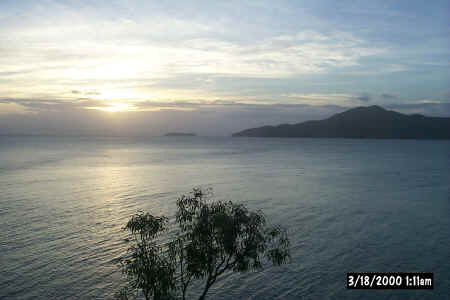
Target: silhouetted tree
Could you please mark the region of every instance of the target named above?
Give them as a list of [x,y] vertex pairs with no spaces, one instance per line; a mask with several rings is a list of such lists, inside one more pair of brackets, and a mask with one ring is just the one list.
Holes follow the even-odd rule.
[[[268,226],[264,214],[259,211],[249,211],[245,205],[222,201],[208,202],[207,198],[211,195],[210,189],[205,192],[199,189],[195,189],[190,194],[181,196],[177,201],[176,221],[174,225],[175,233],[167,244],[157,242],[158,237],[167,227],[168,219],[164,217],[155,217],[147,213],[139,213],[131,218],[124,228],[131,232],[131,245],[128,251],[128,255],[122,262],[122,270],[127,276],[128,282],[130,287],[143,293],[146,299],[170,299],[181,298],[185,300],[188,288],[195,279],[201,281],[203,286],[199,300],[205,299],[210,288],[218,279],[221,275],[228,271],[243,272],[262,269],[265,260],[277,265],[285,264],[289,258],[289,242],[286,230],[279,226]],[[123,291],[116,295],[128,300],[127,293]]]
[[[141,290],[147,300],[152,299],[163,299],[167,298],[175,287],[174,279],[174,269],[173,264],[168,258],[162,245],[155,243],[155,239],[162,233],[168,220],[166,217],[155,217],[147,213],[140,212],[132,217],[125,226],[125,229],[131,232],[132,238],[132,243],[128,250],[128,257],[122,261],[123,273],[127,275],[128,282],[131,288]],[[121,296],[126,298],[126,294],[123,290]]]

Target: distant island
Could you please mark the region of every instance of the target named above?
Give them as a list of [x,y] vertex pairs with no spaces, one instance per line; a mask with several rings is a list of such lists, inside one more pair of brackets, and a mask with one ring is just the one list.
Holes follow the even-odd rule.
[[387,110],[379,106],[370,106],[366,107],[357,107],[335,115],[323,120],[308,121],[295,124],[283,124],[276,126],[266,126],[248,129],[232,134],[232,136],[239,137],[300,137],[345,138],[399,139],[450,139],[450,118],[446,117],[428,117],[418,114],[409,115]]
[[171,132],[164,135],[165,136],[196,136],[196,134],[195,133],[191,133],[177,132]]

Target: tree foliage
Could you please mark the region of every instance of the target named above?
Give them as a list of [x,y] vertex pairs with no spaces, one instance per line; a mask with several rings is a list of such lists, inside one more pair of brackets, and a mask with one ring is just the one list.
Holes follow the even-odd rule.
[[141,290],[147,300],[152,298],[155,299],[165,299],[175,287],[173,279],[174,273],[173,265],[165,253],[165,248],[154,241],[164,230],[168,220],[166,217],[155,217],[147,213],[140,212],[132,217],[128,222],[125,227],[132,235],[133,242],[128,250],[129,254],[126,259],[122,261],[123,273],[127,275],[128,282],[131,288]]
[[[289,242],[286,230],[279,226],[268,226],[264,214],[259,211],[249,211],[245,205],[221,201],[209,202],[211,190],[194,189],[190,194],[181,196],[177,201],[177,211],[172,229],[175,233],[166,245],[157,239],[168,227],[168,219],[164,217],[155,217],[147,213],[139,213],[132,217],[125,227],[130,233],[132,238],[127,257],[122,262],[122,269],[127,278],[130,287],[135,290],[141,291],[146,299],[186,299],[188,289],[194,281],[200,281],[203,286],[199,298],[204,300],[210,288],[226,271],[241,272],[262,269],[265,262],[270,262],[275,265],[280,265],[287,262],[289,258]],[[118,293],[122,299],[127,299],[126,292]]]

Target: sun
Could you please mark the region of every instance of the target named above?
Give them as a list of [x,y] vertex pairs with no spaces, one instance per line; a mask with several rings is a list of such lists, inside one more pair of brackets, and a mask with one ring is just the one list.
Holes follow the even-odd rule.
[[119,112],[132,110],[132,108],[130,105],[123,103],[114,102],[109,104],[111,106],[102,108],[102,110],[110,112]]
[[108,103],[107,106],[101,106],[89,107],[85,107],[86,109],[90,109],[103,111],[108,112],[119,112],[132,111],[136,109],[134,106],[125,103],[117,102],[110,102],[112,103]]
[[91,110],[96,110],[113,113],[120,112],[135,111],[139,110],[133,105],[128,103],[120,102],[104,102],[104,105],[100,106],[88,106],[83,108]]

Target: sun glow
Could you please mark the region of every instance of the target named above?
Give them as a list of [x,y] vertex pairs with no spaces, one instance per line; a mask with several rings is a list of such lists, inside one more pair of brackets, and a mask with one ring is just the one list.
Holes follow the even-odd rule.
[[110,107],[107,107],[103,110],[111,112],[117,112],[128,111],[133,110],[133,107],[128,104],[124,103],[111,103]]
[[132,111],[136,109],[134,107],[130,105],[125,103],[114,102],[112,103],[108,103],[108,105],[107,106],[95,107],[86,107],[86,109],[90,109],[99,110],[107,112],[119,112]]
[[115,103],[110,106],[112,107],[108,107],[103,110],[107,111],[112,112],[117,112],[127,110],[128,106],[122,103]]

